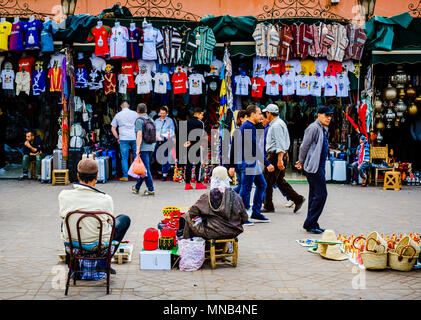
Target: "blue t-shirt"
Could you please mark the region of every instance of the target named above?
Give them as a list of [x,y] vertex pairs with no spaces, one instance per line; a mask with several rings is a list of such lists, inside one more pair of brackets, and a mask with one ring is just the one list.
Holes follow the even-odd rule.
[[324,130],[323,129],[323,134],[324,138],[323,145],[321,153],[320,158],[319,168],[323,168],[324,170],[326,163],[327,156],[328,154],[328,150],[329,146],[327,137]]
[[54,52],[53,34],[55,34],[56,33],[58,29],[56,23],[51,20],[48,21],[43,23],[43,28],[41,32],[41,51],[44,52]]
[[39,94],[45,92],[46,82],[46,75],[44,70],[43,69],[39,69],[34,71],[32,79],[33,91],[33,95],[41,95]]
[[35,20],[31,22],[27,21],[24,26],[25,34],[25,48],[28,49],[39,49],[40,43],[40,38],[39,33],[43,26],[42,22],[38,20]]

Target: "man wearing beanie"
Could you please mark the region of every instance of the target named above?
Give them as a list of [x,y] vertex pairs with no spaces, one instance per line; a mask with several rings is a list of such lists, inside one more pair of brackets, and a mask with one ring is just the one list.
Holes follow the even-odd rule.
[[333,110],[327,106],[319,106],[317,118],[313,123],[309,125],[305,131],[304,136],[299,153],[299,161],[296,162],[296,168],[300,170],[304,170],[304,172],[309,184],[308,211],[307,218],[303,226],[308,232],[319,234],[323,233],[324,229],[320,228],[318,221],[326,202],[327,196],[327,189],[325,175],[325,166],[329,148],[327,135],[328,127],[332,118]]
[[[65,242],[69,241],[67,230],[64,224],[64,219],[69,212],[76,211],[85,211],[96,212],[100,211],[109,213],[113,215],[114,211],[113,201],[111,197],[95,188],[98,171],[98,166],[96,161],[91,159],[83,159],[78,164],[77,168],[78,172],[77,174],[79,182],[73,184],[73,190],[62,190],[58,196],[60,217],[63,219],[62,230],[62,238]],[[98,220],[87,218],[82,220],[80,232],[82,242],[85,246],[99,241]],[[130,218],[125,215],[120,215],[116,217],[116,225],[113,240],[120,242],[122,241],[130,225]],[[108,215],[98,215],[102,222],[102,239],[107,242],[110,237],[112,227]],[[75,214],[70,218],[69,223],[71,233],[73,241],[78,241],[76,225],[77,221],[81,215]]]

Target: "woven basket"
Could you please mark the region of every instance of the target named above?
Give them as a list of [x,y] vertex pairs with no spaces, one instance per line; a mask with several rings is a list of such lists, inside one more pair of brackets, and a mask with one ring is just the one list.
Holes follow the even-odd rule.
[[405,246],[407,247],[402,247],[401,251],[406,252],[408,251],[406,250],[412,251],[413,254],[410,256],[406,256],[401,253],[396,253],[398,252],[394,251],[389,252],[389,265],[393,270],[404,271],[410,271],[413,267],[416,262],[418,255],[416,255],[416,249],[411,246]]
[[387,267],[388,257],[388,253],[379,253],[381,254],[365,251],[367,252],[361,252],[361,256],[363,261],[364,267],[369,270],[377,270],[386,269]]
[[[419,245],[408,236],[406,236],[401,239],[397,245],[395,250],[398,254],[402,253],[405,256],[411,256],[411,255],[414,249],[415,251],[414,257],[415,256],[419,256],[420,250],[420,249]],[[403,249],[406,247],[411,247],[409,248]]]
[[374,231],[368,235],[366,243],[366,251],[376,253],[382,254],[383,253],[387,253],[387,247],[388,249],[387,241],[380,236],[379,233]]
[[180,208],[178,207],[165,207],[161,210],[163,210],[163,214],[165,219],[171,219],[171,213],[176,211],[180,211]]

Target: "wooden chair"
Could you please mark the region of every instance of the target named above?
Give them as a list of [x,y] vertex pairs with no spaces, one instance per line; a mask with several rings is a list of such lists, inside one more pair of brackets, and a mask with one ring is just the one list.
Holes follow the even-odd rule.
[[[386,147],[371,147],[370,150],[370,164],[372,164],[374,159],[375,160],[379,160],[386,161],[389,155],[388,145],[384,146]],[[375,185],[377,186],[379,181],[378,176],[379,172],[381,171],[385,172],[394,170],[392,169],[394,168],[375,168],[373,167],[375,174],[374,178],[375,180]],[[369,184],[371,184],[372,180],[372,172],[370,168],[369,180]]]
[[[111,259],[112,255],[117,248],[117,247],[112,244],[115,230],[115,217],[106,212],[73,211],[67,214],[65,218],[65,225],[67,229],[68,239],[69,237],[68,246],[65,251],[70,255],[69,269],[66,284],[65,295],[68,295],[70,280],[73,270],[73,275],[74,285],[76,285],[77,275],[77,266],[80,260],[104,261],[105,260],[107,264],[106,275],[107,279],[106,284],[107,290],[107,294],[109,294],[110,279]],[[82,228],[80,225],[82,220],[87,218],[95,219],[98,221],[99,237],[97,249],[93,251],[89,251],[83,248],[83,244],[81,240],[80,231]],[[107,215],[112,221],[112,227],[109,241],[108,242],[108,247],[102,249],[102,231],[103,225],[101,220],[97,215]],[[72,237],[69,224],[70,217],[76,214],[81,215],[76,222],[77,236],[78,242],[75,248],[73,241],[71,241]]]
[[[217,265],[230,265],[236,268],[238,257],[238,237],[233,239],[226,239],[214,240],[216,239],[207,240],[210,245],[210,249],[205,251],[205,259],[210,260],[211,268],[215,269]],[[233,243],[233,253],[228,253],[228,243]],[[223,244],[223,248],[216,248],[217,244]],[[230,258],[232,259],[227,259]]]
[[68,185],[69,183],[69,170],[67,169],[62,170],[56,169],[54,169],[52,173],[52,185],[58,185],[56,184],[64,185]]
[[401,172],[398,171],[399,165],[400,164],[396,163],[395,164],[392,171],[385,172],[384,183],[383,189],[386,190],[401,190],[402,187],[402,183]]

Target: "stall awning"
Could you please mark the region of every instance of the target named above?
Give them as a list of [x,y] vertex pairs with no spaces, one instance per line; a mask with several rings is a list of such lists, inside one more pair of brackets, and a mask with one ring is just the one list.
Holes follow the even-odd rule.
[[410,64],[421,63],[421,47],[412,48],[396,49],[391,51],[373,50],[372,53],[372,64],[401,64],[406,63]]

